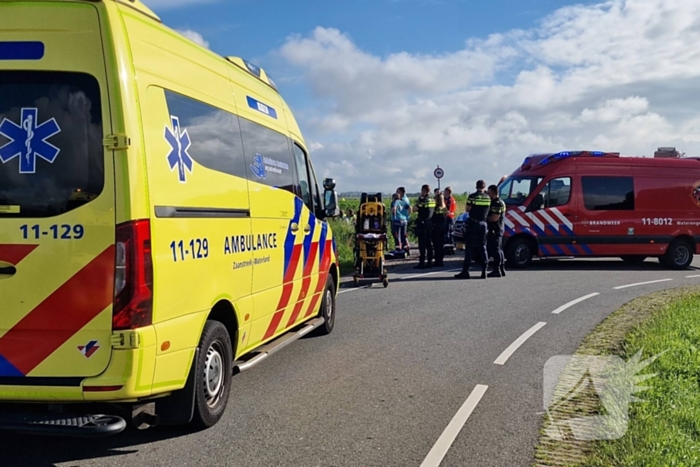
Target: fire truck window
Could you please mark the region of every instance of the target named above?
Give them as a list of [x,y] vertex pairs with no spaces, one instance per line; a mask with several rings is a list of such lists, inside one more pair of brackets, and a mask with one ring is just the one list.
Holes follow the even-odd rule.
[[571,179],[568,177],[564,177],[550,180],[543,189],[541,193],[543,200],[543,208],[551,208],[568,204],[571,193]]
[[509,177],[500,185],[499,190],[500,198],[504,201],[506,205],[513,206],[517,206],[522,205],[543,179],[540,177]]
[[632,177],[606,176],[584,176],[582,179],[582,187],[585,209],[590,211],[611,210],[634,210],[634,185]]

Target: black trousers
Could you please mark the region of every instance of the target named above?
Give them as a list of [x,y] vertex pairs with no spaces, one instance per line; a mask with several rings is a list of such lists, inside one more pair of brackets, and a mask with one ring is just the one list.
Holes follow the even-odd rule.
[[436,264],[442,264],[445,255],[444,250],[446,235],[447,224],[444,222],[434,222],[432,229],[432,240],[434,251],[434,255]]
[[433,259],[432,229],[432,223],[429,221],[418,221],[416,228],[416,233],[418,237],[419,249],[419,263],[424,264],[426,260],[426,252],[427,254],[427,263],[432,263]]
[[477,222],[468,220],[465,226],[465,255],[462,273],[468,273],[470,268],[474,250],[478,250],[479,255],[483,258],[484,263],[481,270],[485,271],[488,266],[488,255],[486,246],[487,224],[486,222]]
[[489,232],[487,236],[487,248],[488,254],[494,258],[494,271],[499,271],[503,269],[505,260],[504,255],[502,248],[502,237],[499,233],[494,234]]

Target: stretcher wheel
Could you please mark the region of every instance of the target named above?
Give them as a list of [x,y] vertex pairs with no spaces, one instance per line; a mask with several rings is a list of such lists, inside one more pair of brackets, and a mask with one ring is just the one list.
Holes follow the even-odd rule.
[[359,278],[357,277],[352,278],[354,279],[354,285],[357,287],[359,284]]

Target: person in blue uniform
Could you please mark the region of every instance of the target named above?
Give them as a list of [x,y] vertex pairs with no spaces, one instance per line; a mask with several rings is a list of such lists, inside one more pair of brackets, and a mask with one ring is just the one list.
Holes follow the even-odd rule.
[[476,185],[477,191],[469,195],[466,204],[466,209],[469,215],[465,225],[465,256],[462,271],[454,277],[460,279],[470,279],[469,271],[474,250],[477,248],[483,260],[481,278],[486,280],[486,271],[489,263],[486,245],[487,225],[487,220],[488,214],[491,204],[491,199],[485,191],[486,185],[483,180],[479,180]]

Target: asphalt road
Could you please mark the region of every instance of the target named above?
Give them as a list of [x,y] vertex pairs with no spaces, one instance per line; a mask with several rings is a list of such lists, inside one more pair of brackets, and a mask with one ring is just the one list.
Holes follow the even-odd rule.
[[[392,274],[390,287],[344,288],[339,298],[335,329],[331,336],[298,340],[257,367],[234,378],[232,398],[224,419],[211,430],[192,434],[178,429],[159,428],[143,432],[127,432],[112,438],[97,440],[61,440],[1,435],[0,440],[0,466],[307,466],[531,466],[543,407],[543,367],[551,356],[572,354],[587,333],[615,309],[634,298],[658,290],[699,283],[700,271],[665,271],[654,259],[637,266],[628,266],[617,260],[537,261],[527,271],[509,271],[507,278],[457,282],[447,270],[459,267],[459,258],[453,256],[442,272],[431,270],[429,275],[414,276],[422,271]],[[562,311],[561,306],[592,293],[599,293]],[[665,281],[620,288],[625,285],[658,280]],[[529,330],[530,338],[520,337]]]

